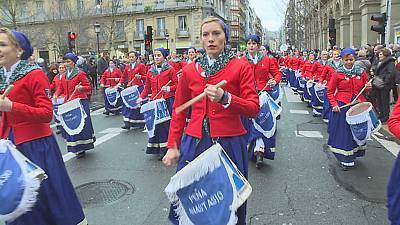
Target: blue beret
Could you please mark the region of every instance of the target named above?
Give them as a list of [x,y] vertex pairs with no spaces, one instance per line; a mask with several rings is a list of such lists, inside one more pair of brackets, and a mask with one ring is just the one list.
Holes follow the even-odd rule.
[[346,48],[342,50],[340,54],[341,59],[342,58],[348,55],[351,55],[356,56],[356,53],[354,49],[350,48]]
[[251,34],[247,36],[245,40],[246,43],[250,41],[251,40],[255,41],[257,44],[260,44],[261,41],[259,36],[254,34]]
[[64,60],[69,59],[73,61],[75,64],[78,60],[78,56],[73,53],[66,53],[63,58]]
[[158,48],[153,51],[160,51],[161,53],[164,57],[165,58],[169,55],[168,50],[161,47],[162,48]]
[[228,25],[220,19],[218,19],[220,24],[222,25],[224,33],[225,33],[226,41],[227,42],[229,42],[229,35],[230,37]]
[[26,36],[26,35],[21,32],[15,30],[11,30],[11,32],[14,36],[19,44],[19,45],[23,51],[23,53],[21,57],[22,60],[27,60],[33,53],[33,48],[29,40]]
[[266,45],[262,45],[264,46],[266,50],[270,52],[270,48],[269,45],[265,44]]

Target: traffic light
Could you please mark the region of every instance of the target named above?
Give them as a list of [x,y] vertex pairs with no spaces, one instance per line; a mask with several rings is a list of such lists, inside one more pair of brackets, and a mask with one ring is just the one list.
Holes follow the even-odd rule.
[[150,41],[151,43],[153,39],[153,37],[152,39],[153,31],[152,26],[147,26],[147,30],[146,35],[147,33],[148,38]]
[[68,47],[71,53],[73,50],[74,48],[75,50],[75,43],[77,36],[77,34],[73,32],[68,32]]
[[329,42],[331,46],[332,47],[336,45],[336,29],[334,28],[329,28],[328,37],[329,35]]
[[371,26],[371,30],[376,32],[380,34],[384,34],[385,32],[386,22],[387,20],[386,13],[380,13],[382,14],[372,15],[370,20],[378,22],[378,24],[374,25]]
[[145,34],[145,50],[150,51],[151,49],[151,40],[149,39],[149,35]]

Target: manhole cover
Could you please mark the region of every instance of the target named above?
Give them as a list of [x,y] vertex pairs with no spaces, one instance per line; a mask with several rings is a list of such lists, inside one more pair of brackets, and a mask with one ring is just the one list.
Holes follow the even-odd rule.
[[129,183],[124,181],[114,180],[105,180],[107,181],[92,182],[81,185],[75,188],[79,199],[84,208],[91,207],[102,206],[114,203],[120,201],[124,200],[130,195],[134,192],[134,186]]

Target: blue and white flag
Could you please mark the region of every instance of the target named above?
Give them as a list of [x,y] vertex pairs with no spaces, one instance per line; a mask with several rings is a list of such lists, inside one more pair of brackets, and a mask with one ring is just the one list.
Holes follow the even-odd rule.
[[19,152],[11,141],[2,139],[0,142],[0,221],[6,221],[11,222],[31,209],[35,205],[41,181],[47,178],[47,176],[44,171]]
[[110,105],[115,106],[116,106],[116,105],[118,101],[119,96],[120,98],[120,94],[117,88],[112,88],[110,87],[105,89],[105,94]]
[[60,117],[60,121],[62,126],[66,132],[70,135],[76,135],[80,133],[83,129],[85,124],[85,119],[87,116],[85,112],[83,107],[80,102],[80,99],[75,99],[63,104],[58,107],[58,113]]
[[273,86],[271,91],[268,91],[269,94],[276,103],[279,103],[281,100],[283,96],[282,90],[279,84],[278,84],[274,86]]
[[142,105],[141,108],[140,113],[143,114],[145,122],[146,128],[147,129],[149,138],[154,137],[154,134],[155,126],[171,119],[167,106],[165,99],[158,99],[151,101]]
[[52,99],[53,109],[54,116],[55,116],[58,121],[60,121],[60,117],[58,113],[58,107],[64,103],[64,97],[59,97],[55,99]]
[[318,101],[323,104],[325,100],[326,96],[326,87],[322,85],[323,86],[315,85],[314,88],[315,94]]
[[275,107],[278,106],[265,91],[259,96],[260,110],[258,116],[254,119],[252,119],[253,125],[256,131],[260,132],[261,133],[266,137],[268,138],[272,137],[275,133],[276,129],[276,117],[273,110],[271,106]]
[[145,121],[145,125],[148,133],[148,137],[150,138],[154,137],[156,115],[155,111],[156,107],[156,105],[155,101],[151,101],[146,103],[141,106],[140,113],[143,114],[144,119]]
[[167,196],[170,202],[176,206],[176,213],[180,224],[185,225],[233,225],[237,223],[236,211],[246,200],[250,196],[252,189],[248,182],[227,155],[221,146],[217,143],[205,151],[173,176],[165,190]]
[[137,101],[137,100],[140,96],[140,93],[137,85],[133,85],[135,86],[129,87],[127,88],[122,91],[121,91],[120,95],[122,98],[124,104],[127,108],[131,109],[135,109],[140,107],[140,105]]

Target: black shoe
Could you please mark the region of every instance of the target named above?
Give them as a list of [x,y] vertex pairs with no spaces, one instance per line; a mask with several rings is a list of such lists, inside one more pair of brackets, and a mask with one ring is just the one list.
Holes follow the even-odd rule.
[[80,152],[76,154],[76,158],[79,159],[85,157],[86,153],[87,152],[84,151]]
[[121,127],[123,129],[130,130],[130,127],[125,125]]
[[61,134],[61,132],[62,131],[58,130],[56,132],[57,136],[59,134]]
[[256,167],[258,170],[261,166],[263,161],[263,152],[261,152],[257,151],[258,152],[255,152],[256,163]]
[[352,168],[354,167],[352,166],[348,166],[341,164],[340,165],[343,171],[347,171]]
[[106,111],[104,112],[103,113],[103,114],[108,116],[110,113]]
[[281,118],[281,116],[279,115],[275,118],[278,120],[282,119]]

